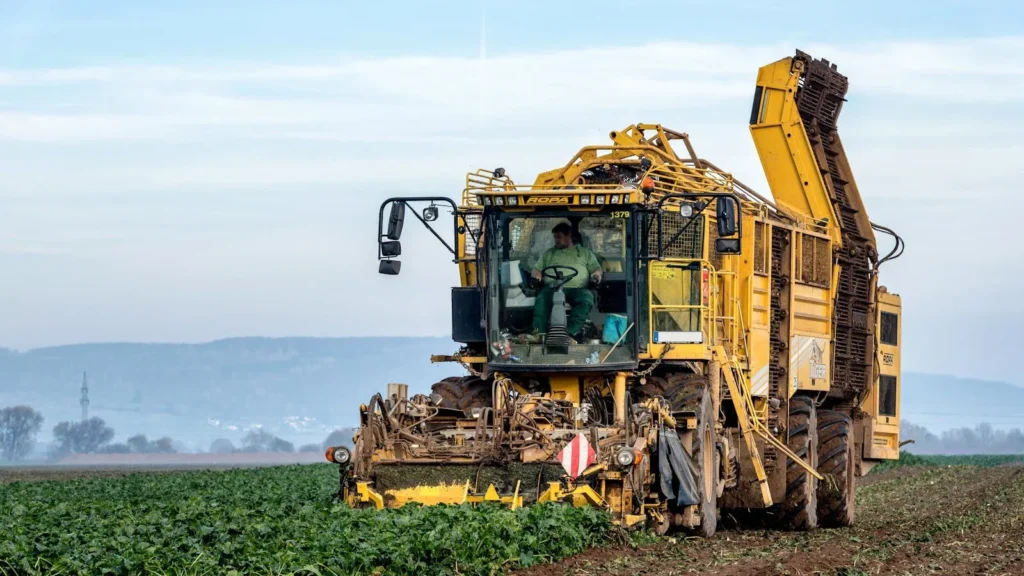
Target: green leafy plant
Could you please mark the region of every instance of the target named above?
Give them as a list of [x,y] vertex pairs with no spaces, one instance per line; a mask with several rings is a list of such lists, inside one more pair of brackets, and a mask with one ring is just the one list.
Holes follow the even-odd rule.
[[513,511],[501,506],[468,506],[406,507],[396,510],[351,509],[332,500],[337,480],[337,469],[326,465],[241,470],[132,475],[121,478],[15,483],[0,487],[0,568],[0,574],[226,574],[366,574],[481,575],[558,559],[605,542],[611,530],[608,515],[599,509],[546,504]]
[[972,466],[989,467],[1024,462],[1024,454],[1014,455],[918,455],[901,450],[899,459],[883,462],[872,469],[872,473],[908,466]]

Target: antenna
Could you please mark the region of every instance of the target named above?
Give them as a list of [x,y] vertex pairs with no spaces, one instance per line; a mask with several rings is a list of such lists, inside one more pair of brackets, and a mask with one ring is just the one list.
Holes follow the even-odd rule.
[[82,422],[88,420],[88,409],[90,402],[88,396],[88,389],[87,376],[86,372],[83,372],[83,377],[82,382],[80,406],[81,404],[81,418]]

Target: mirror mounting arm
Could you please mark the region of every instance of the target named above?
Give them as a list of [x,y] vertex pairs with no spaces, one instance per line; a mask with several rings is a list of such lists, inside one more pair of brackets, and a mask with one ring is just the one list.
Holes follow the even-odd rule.
[[[721,198],[731,199],[735,204],[737,215],[737,232],[738,236],[742,237],[742,217],[740,208],[741,204],[738,196],[733,193],[710,193],[687,194],[667,194],[660,199],[657,206],[658,232],[657,260],[664,260],[663,251],[663,222],[662,217],[664,204],[668,200],[674,199]],[[678,239],[688,228],[694,222],[696,217],[702,214],[710,203],[703,205],[692,217],[690,221],[675,234],[667,244],[670,245]]]
[[[458,206],[452,199],[445,197],[394,197],[386,200],[381,204],[379,212],[378,233],[378,259],[387,258],[382,253],[381,244],[386,235],[384,228],[384,212],[387,205],[394,202],[399,202],[408,207],[408,202],[432,202],[445,203],[451,207],[455,216],[453,219],[453,239],[457,239],[458,235]],[[414,210],[409,211],[439,240],[453,256],[457,256],[454,246],[450,244],[418,213]]]

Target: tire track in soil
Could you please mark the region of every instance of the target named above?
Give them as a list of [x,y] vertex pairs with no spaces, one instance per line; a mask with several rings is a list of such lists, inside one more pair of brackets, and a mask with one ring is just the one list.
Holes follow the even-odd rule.
[[943,468],[903,468],[864,479],[857,492],[857,523],[854,527],[799,533],[732,529],[720,530],[713,540],[679,538],[640,548],[599,548],[555,564],[535,567],[518,574],[534,576],[582,576],[602,574],[637,576],[673,576],[685,574],[727,575],[819,575],[853,576],[883,574],[907,575],[926,574],[1024,574],[1024,467],[1008,468],[947,467]]

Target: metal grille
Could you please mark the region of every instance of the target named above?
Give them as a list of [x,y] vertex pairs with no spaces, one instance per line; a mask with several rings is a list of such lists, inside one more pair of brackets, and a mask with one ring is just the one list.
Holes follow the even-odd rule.
[[765,238],[766,224],[762,222],[755,222],[754,247],[754,269],[755,273],[764,274],[768,274],[768,260],[765,242]]
[[887,312],[881,312],[880,340],[882,344],[898,346],[898,315]]
[[713,248],[711,249],[708,258],[712,265],[717,270],[724,270],[724,256],[713,249],[719,237],[718,230],[717,221],[711,219],[709,229],[710,236],[708,245]]
[[465,236],[465,241],[464,256],[468,258],[473,258],[477,255],[478,243],[481,248],[483,244],[481,231],[482,219],[482,214],[464,214],[463,219],[464,219],[466,231]]
[[897,381],[896,376],[890,375],[881,375],[879,382],[879,415],[896,417],[897,395]]
[[[662,241],[667,244],[663,247],[662,255],[671,258],[691,258],[698,259],[703,256],[703,247],[704,219],[699,216],[692,218],[683,217],[679,213],[665,211],[662,217],[663,230],[661,235]],[[657,219],[648,234],[648,240],[652,254],[656,254],[658,243]],[[683,234],[674,241],[670,241],[686,224],[690,224]]]
[[[788,340],[787,327],[784,323],[788,315],[789,297],[788,293],[789,277],[788,271],[784,266],[787,261],[787,250],[790,240],[790,230],[774,227],[771,230],[771,251],[770,266],[771,270],[770,319],[769,397],[783,399],[785,395],[787,376],[786,367],[782,364]],[[764,457],[766,471],[773,469],[776,456],[774,447],[766,446]],[[774,430],[779,427],[779,410],[769,410],[767,422],[769,429]]]
[[799,281],[812,285],[826,288],[830,287],[831,273],[831,252],[830,243],[827,239],[808,235],[801,235],[801,246],[800,261],[797,269],[799,273]]

